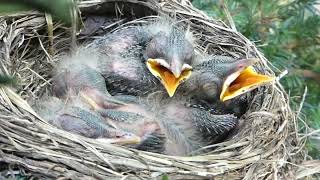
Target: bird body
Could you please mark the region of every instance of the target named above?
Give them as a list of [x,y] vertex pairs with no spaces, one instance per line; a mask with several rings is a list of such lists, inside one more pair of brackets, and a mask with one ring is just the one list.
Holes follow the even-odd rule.
[[67,92],[71,90],[74,91],[74,95],[80,93],[78,92],[87,88],[91,89],[95,89],[100,92],[103,93],[107,93],[107,91],[105,81],[103,77],[94,69],[84,64],[74,62],[69,64],[64,67],[63,66],[59,66],[59,70],[58,71],[53,78],[53,84],[52,88],[55,96],[60,97],[66,96]]
[[[237,118],[231,114],[223,115],[215,115],[206,110],[185,106],[185,104],[175,100],[168,101],[168,99],[149,101],[145,98],[137,98],[135,101],[125,102],[123,106],[111,110],[109,109],[105,109],[98,111],[105,117],[110,119],[115,126],[138,135],[140,135],[143,141],[137,145],[131,146],[137,149],[174,155],[186,155],[200,148],[218,141],[230,131],[237,124]],[[119,100],[118,96],[114,96]]]
[[[108,92],[102,76],[94,67],[86,64],[74,64],[70,59],[64,65],[58,70],[53,82],[53,92],[61,98],[68,99],[73,104],[81,104],[85,107],[87,111],[96,113],[99,117],[95,117],[74,107],[68,110],[68,115],[58,116],[58,122],[66,124],[61,128],[73,131],[72,129],[83,132],[91,133],[90,137],[96,138],[101,135],[101,116],[104,122],[112,129],[106,132],[116,129],[120,132],[126,132],[140,138],[139,143],[130,145],[129,146],[137,149],[174,155],[186,155],[200,148],[219,141],[236,125],[238,119],[234,116],[229,114],[215,115],[210,113],[208,109],[201,108],[192,102],[198,103],[187,96],[178,96],[174,98],[168,98],[162,94],[155,98],[151,96],[145,97],[122,95],[111,96]],[[212,70],[209,65],[197,69],[195,76],[199,72],[206,72],[206,69]],[[73,114],[81,118],[74,118]],[[188,89],[193,91],[195,89]]]
[[100,57],[98,69],[106,79],[107,86],[111,94],[124,94],[144,96],[153,92],[166,90],[171,97],[179,85],[190,76],[192,67],[190,65],[194,55],[194,51],[193,46],[186,36],[186,32],[180,30],[167,22],[168,23],[161,24],[158,22],[145,25],[126,28],[107,34],[88,45],[87,48],[97,52]]
[[270,76],[260,74],[255,72],[252,66],[258,60],[254,58],[242,59],[238,60],[234,58],[225,56],[208,56],[202,59],[199,63],[193,66],[193,73],[189,79],[181,86],[177,93],[188,97],[193,100],[189,102],[193,105],[203,107],[215,114],[219,114],[234,113],[239,116],[245,112],[249,99],[244,94],[266,83],[273,81],[275,79]]
[[76,100],[68,102],[68,101],[65,102],[55,97],[50,97],[41,99],[41,101],[37,102],[34,106],[38,114],[46,120],[51,124],[57,127],[66,131],[81,135],[86,137],[95,139],[100,138],[106,138],[116,140],[113,142],[117,142],[121,139],[136,139],[137,137],[132,133],[127,132],[120,129],[117,129],[108,124],[99,114],[95,112],[90,110],[84,105],[79,101]]
[[[187,40],[185,32],[168,25],[168,29],[156,28],[156,23],[151,25],[130,27],[108,34],[92,43],[87,47],[79,49],[76,54],[68,58],[64,58],[62,63],[57,67],[56,74],[53,79],[53,94],[59,98],[52,101],[57,105],[47,106],[47,112],[41,114],[47,117],[51,123],[63,129],[93,138],[108,138],[136,149],[173,155],[188,155],[198,149],[220,141],[236,126],[239,118],[234,115],[235,111],[234,104],[229,108],[225,101],[241,102],[240,96],[265,82],[270,82],[272,78],[256,73],[251,66],[257,60],[253,59],[237,60],[233,58],[221,56],[209,56],[201,59],[197,65],[194,59],[194,51],[191,43]],[[159,97],[151,92],[166,90],[169,96],[173,96],[177,88],[178,90],[174,97],[169,97],[160,93]],[[67,101],[67,106],[63,103]]]
[[76,55],[77,58],[73,57],[64,57],[63,61],[56,68],[56,73],[53,78],[52,84],[52,88],[53,94],[57,97],[61,98],[66,99],[71,96],[81,96],[83,101],[88,101],[85,103],[90,103],[91,105],[96,104],[95,106],[101,106],[105,108],[110,108],[118,105],[121,102],[117,102],[114,98],[110,98],[111,96],[107,90],[104,77],[95,69],[96,65],[91,66],[85,61],[82,63],[81,61],[77,62],[74,60],[79,58],[79,56],[86,55],[85,53]]
[[142,45],[146,43],[148,38],[145,36],[148,34],[139,29],[141,28],[131,28],[105,35],[101,38],[96,40],[88,47],[91,51],[95,51],[100,56],[98,69],[104,77],[108,86],[108,89],[112,95],[121,92],[124,94],[128,94],[137,95],[144,93],[148,93],[150,88],[158,88],[157,79],[153,76],[146,72],[148,71],[142,59],[144,50]]
[[174,145],[169,145],[167,149],[167,154],[178,155],[184,155],[189,154],[194,151],[198,149],[206,146],[211,144],[219,142],[229,131],[233,129],[238,122],[238,118],[230,114],[219,115],[211,114],[208,110],[196,107],[193,107],[188,104],[189,102],[184,102],[184,100],[178,99],[179,100],[174,99],[169,102],[162,105],[163,107],[160,113],[164,120],[162,124],[165,128],[167,136]]

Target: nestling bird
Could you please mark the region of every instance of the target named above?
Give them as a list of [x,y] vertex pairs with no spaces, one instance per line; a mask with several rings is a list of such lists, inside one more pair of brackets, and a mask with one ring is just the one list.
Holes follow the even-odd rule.
[[166,117],[168,118],[164,121],[162,121],[162,125],[168,138],[165,149],[165,153],[171,155],[190,155],[192,152],[204,147],[218,142],[225,138],[228,133],[235,127],[238,122],[238,118],[231,114],[215,115],[204,109],[190,107],[186,107],[184,103],[180,102],[173,101],[168,104],[167,103],[161,112],[165,118]]
[[[178,28],[173,26],[171,22],[167,20],[162,20],[147,25],[130,27],[121,29],[112,33],[107,34],[101,38],[92,42],[87,48],[98,53],[100,57],[98,68],[106,79],[108,89],[111,94],[115,94],[119,93],[134,95],[146,95],[152,92],[165,89],[170,97],[173,96],[178,86],[191,76],[192,67],[190,65],[194,57],[194,49],[191,36],[187,31],[183,31]],[[158,83],[160,79],[162,86]]]
[[210,106],[215,106],[215,108],[221,108],[217,110],[219,111],[226,112],[227,107],[224,102],[229,101],[235,102],[237,104],[230,104],[234,107],[238,104],[243,102],[244,98],[240,98],[240,94],[241,95],[269,82],[273,81],[274,77],[269,76],[257,73],[252,66],[252,65],[258,61],[258,59],[254,58],[243,59],[237,60],[233,58],[225,56],[207,56],[199,65],[194,65],[193,73],[187,82],[182,85],[178,93],[193,97],[196,102],[193,103],[198,104],[202,104],[199,102],[203,102]]
[[120,129],[131,132],[139,136],[142,140],[139,144],[133,145],[131,147],[142,150],[167,154],[172,155],[186,155],[200,148],[216,142],[222,139],[226,134],[230,132],[237,123],[238,118],[230,114],[220,115],[216,115],[212,114],[208,111],[202,109],[185,106],[183,100],[178,100],[174,99],[170,100],[162,97],[158,99],[154,97],[152,101],[150,101],[148,99],[129,96],[121,96],[114,96],[119,101],[123,101],[124,105],[116,107],[112,109],[107,109],[99,108],[95,110],[107,119],[109,123]]
[[[181,86],[181,94],[175,98],[169,99],[165,97],[149,102],[147,98],[121,95],[111,96],[108,92],[105,86],[104,79],[98,71],[96,62],[99,62],[100,57],[96,56],[92,56],[95,60],[91,59],[90,63],[84,62],[80,64],[75,64],[69,60],[67,64],[59,68],[58,72],[53,81],[53,92],[59,97],[66,99],[70,95],[78,95],[81,99],[81,103],[86,104],[88,109],[93,111],[104,118],[104,122],[109,126],[121,132],[125,132],[140,140],[128,145],[137,149],[174,155],[185,155],[199,148],[216,142],[220,140],[228,133],[232,130],[237,123],[238,118],[223,111],[218,115],[210,112],[199,105],[199,101],[203,101],[214,104],[218,101],[223,101],[227,99],[232,99],[243,93],[264,82],[268,82],[273,78],[255,73],[251,68],[256,59],[245,59],[237,61],[228,57],[210,57],[194,67],[194,72],[188,81]],[[121,142],[133,142],[128,138],[122,138]],[[96,123],[96,121],[89,119],[90,123]],[[127,88],[125,83],[122,87]],[[74,58],[79,59],[76,55]],[[83,56],[81,52],[79,56]]]
[[[52,90],[54,95],[60,98],[52,98],[48,101],[43,102],[47,104],[41,109],[42,115],[47,115],[46,118],[51,119],[50,123],[55,125],[63,129],[83,135],[87,137],[95,138],[99,137],[109,137],[100,142],[111,142],[121,144],[129,144],[138,149],[143,149],[154,152],[163,152],[163,146],[165,137],[160,133],[158,123],[151,119],[146,117],[147,112],[137,105],[131,105],[126,103],[132,103],[136,104],[139,102],[137,98],[132,96],[124,96],[112,97],[107,91],[104,79],[96,69],[95,60],[87,61],[88,57],[94,57],[88,51],[70,56],[64,57],[60,63],[56,68],[52,83]],[[112,131],[118,132],[116,138],[110,135],[106,135]],[[159,144],[152,142],[160,139]],[[125,133],[125,135],[120,137],[119,133]],[[101,132],[101,126],[106,127]],[[67,102],[68,106],[61,102]]]
[[162,153],[165,151],[165,144],[167,141],[167,136],[165,135],[162,127],[160,118],[155,116],[154,113],[147,104],[143,104],[143,101],[139,98],[132,96],[115,96],[113,97],[119,101],[122,101],[124,105],[116,107],[112,109],[106,109],[95,105],[95,110],[101,114],[108,122],[110,124],[119,129],[133,133],[139,137],[140,137],[141,141],[137,144],[127,145],[130,147],[137,149],[151,152]]
[[[63,68],[59,68],[58,73],[54,78],[53,83],[53,88],[54,94],[60,94],[60,97],[72,101],[74,96],[78,96],[80,101],[71,104],[79,104],[86,105],[86,109],[97,113],[104,118],[104,122],[121,132],[127,132],[139,137],[140,141],[127,146],[142,150],[173,155],[185,155],[199,148],[215,142],[220,139],[228,132],[232,129],[237,122],[237,118],[232,115],[214,115],[205,110],[184,106],[185,99],[167,99],[166,97],[156,98],[151,97],[146,98],[122,95],[113,96],[109,96],[99,73],[93,68],[87,65],[81,64],[76,65],[68,58],[68,64],[64,64]],[[70,126],[83,127],[83,123],[78,125],[77,123],[71,124],[69,122]],[[130,135],[126,141],[124,137],[121,142],[132,142]],[[89,119],[90,123],[95,123],[99,121]]]
[[89,62],[88,57],[94,57],[89,53],[85,52],[71,56],[64,57],[61,62],[56,66],[52,82],[52,88],[53,94],[57,97],[61,98],[66,99],[70,96],[81,96],[83,100],[87,101],[87,103],[96,103],[105,108],[109,108],[116,105],[121,103],[116,101],[108,92],[106,86],[104,77],[96,70],[96,61],[98,61],[91,58]]
[[40,101],[35,103],[34,107],[35,107],[37,113],[51,124],[63,130],[84,136],[90,138],[98,139],[102,139],[104,142],[122,144],[135,144],[140,142],[140,137],[136,136],[135,134],[128,131],[124,131],[123,129],[118,129],[109,124],[97,113],[88,109],[89,108],[76,98],[71,99],[67,101],[63,101],[55,97],[47,97],[49,98],[44,98]]

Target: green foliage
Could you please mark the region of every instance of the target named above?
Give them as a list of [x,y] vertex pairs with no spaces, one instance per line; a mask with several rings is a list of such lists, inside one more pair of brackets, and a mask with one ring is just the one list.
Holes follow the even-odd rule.
[[[260,0],[194,0],[193,4],[197,7],[207,12],[209,15],[222,20],[228,22],[220,3],[224,2],[231,14],[238,30],[247,37],[256,43],[259,48],[264,54],[276,67],[282,71],[286,69],[289,71],[289,74],[281,80],[286,89],[292,98],[292,107],[296,110],[301,101],[305,86],[308,86],[308,91],[302,112],[305,115],[308,125],[315,129],[320,129],[320,84],[319,80],[320,76],[320,12],[315,8],[316,0],[270,0],[268,1]],[[311,156],[320,152],[311,142],[307,147],[309,147]]]
[[2,0],[0,3],[0,15],[14,13],[21,11],[32,10],[36,9],[42,12],[46,12],[51,14],[53,15],[67,24],[71,25],[71,19],[72,21],[70,9],[73,5],[73,1],[71,0]]
[[162,176],[162,180],[169,180],[168,174],[167,176],[166,174]]
[[320,159],[320,156],[318,148],[316,145],[316,143],[319,143],[315,141],[308,141],[310,142],[306,145],[309,151],[310,156],[314,157],[316,159]]
[[0,85],[15,85],[16,83],[16,79],[12,77],[4,75],[0,75]]
[[17,13],[17,12],[30,10],[30,8],[22,4],[14,4],[5,2],[1,2],[0,7],[0,15],[4,15],[12,13]]

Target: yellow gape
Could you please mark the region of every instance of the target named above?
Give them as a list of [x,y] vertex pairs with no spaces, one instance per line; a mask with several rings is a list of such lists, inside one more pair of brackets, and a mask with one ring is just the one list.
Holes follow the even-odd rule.
[[238,71],[228,76],[226,80],[224,81],[221,94],[220,95],[220,100],[224,101],[228,100],[245,93],[257,87],[274,80],[274,77],[271,77],[266,75],[258,74],[251,65],[243,70],[242,71]]
[[166,67],[164,66],[169,66],[162,63],[161,64],[161,59],[148,59],[148,61],[146,63],[149,70],[153,75],[159,79],[165,88],[170,97],[172,97],[174,94],[176,90],[181,83],[186,80],[190,77],[192,72],[192,68],[190,65],[184,64],[183,67],[182,71],[179,77],[177,77]]

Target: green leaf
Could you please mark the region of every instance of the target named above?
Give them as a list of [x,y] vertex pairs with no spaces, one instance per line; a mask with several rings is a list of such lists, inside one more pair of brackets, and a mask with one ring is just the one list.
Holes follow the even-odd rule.
[[41,12],[45,12],[49,13],[63,21],[65,23],[70,25],[72,21],[71,11],[74,4],[72,0],[2,0],[2,2],[0,2],[0,12],[5,12],[5,13],[35,9]]
[[28,11],[33,9],[25,5],[21,4],[16,4],[5,2],[1,2],[0,5],[0,15],[6,15],[19,12],[24,11]]
[[0,86],[3,85],[15,85],[17,81],[14,77],[12,77],[4,75],[0,75]]
[[169,180],[169,178],[167,174],[166,174],[162,176],[162,180]]

